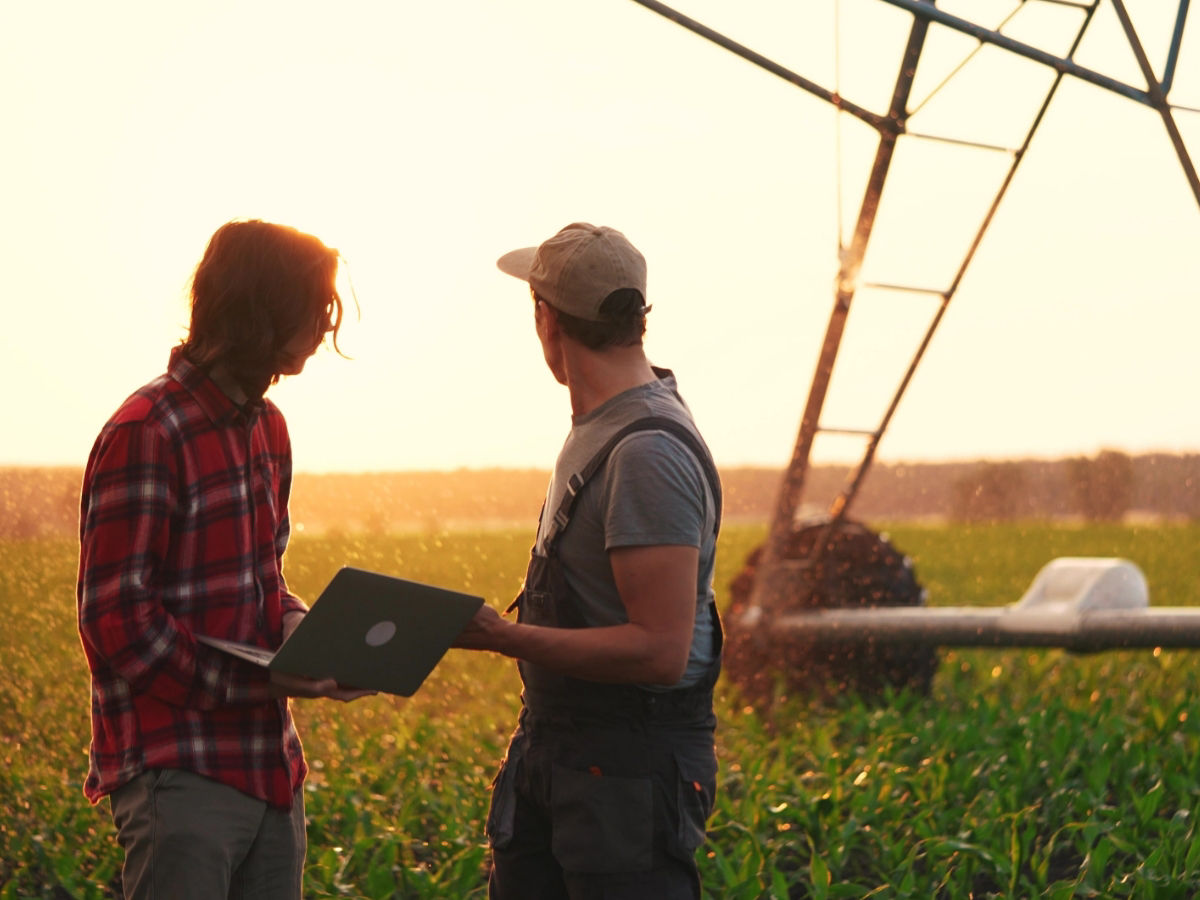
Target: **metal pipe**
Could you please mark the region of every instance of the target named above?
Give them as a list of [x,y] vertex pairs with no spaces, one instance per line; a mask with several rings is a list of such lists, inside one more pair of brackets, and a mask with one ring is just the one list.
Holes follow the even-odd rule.
[[995,45],[1029,59],[1145,104],[1150,106],[1150,98],[1146,92],[1077,64],[1070,60],[1057,57],[1047,52],[943,11],[926,0],[881,0],[886,3],[906,10],[921,18],[927,19]]
[[1200,206],[1200,180],[1174,119],[1163,90],[1156,80],[1153,70],[1124,4],[1123,0],[1112,0],[1113,5],[1140,68],[1147,81],[1151,106],[1159,112],[1198,206]]
[[820,644],[874,643],[879,644],[916,644],[940,646],[1020,646],[1059,647],[1077,651],[1090,651],[1127,648],[1200,648],[1200,607],[1144,609],[1100,610],[1071,615],[1019,611],[1011,608],[936,607],[891,608],[827,609],[776,616],[763,622],[770,638],[798,640]]
[[913,377],[917,367],[924,355],[945,313],[951,298],[951,294],[944,294],[942,299],[877,429],[864,451],[863,458],[847,485],[831,505],[831,519],[820,543],[826,543],[829,535],[848,513],[850,505],[857,494],[868,470],[873,462],[878,445]]
[[1176,21],[1172,34],[1172,38],[1161,84],[1162,94],[1168,95],[1172,86],[1182,39],[1183,30],[1186,19],[1189,4],[1189,0],[1181,0],[1177,14]]
[[[785,554],[815,437],[850,305],[856,291],[859,276],[898,136],[902,132],[916,68],[928,29],[928,22],[914,18],[895,84],[887,118],[888,127],[881,130],[875,159],[865,188],[855,229],[849,247],[844,248],[841,257],[836,296],[791,460],[782,480],[762,556],[750,603],[751,607],[766,605],[772,597],[779,596],[771,571]],[[814,545],[812,560],[818,559],[824,550],[824,540]]]
[[838,94],[804,77],[693,19],[656,0],[632,0],[640,5],[658,14],[794,85],[832,104],[836,107],[860,119],[878,130],[888,126],[883,117],[848,100]]
[[1014,152],[1015,148],[964,139],[953,138],[949,136],[926,133],[909,130],[905,132],[911,137],[958,146],[1010,154]]
[[[1026,153],[1064,77],[1063,72],[1057,72],[1019,148],[1015,150],[1008,170],[968,248],[927,329],[886,411],[874,437],[865,448],[863,458],[843,489],[831,504],[832,519],[822,540],[826,540],[836,524],[847,515],[873,461],[879,443],[914,375],[916,368],[923,357],[982,240]],[[1075,53],[1092,19],[1094,6],[1086,12],[1070,48],[1071,55]]]

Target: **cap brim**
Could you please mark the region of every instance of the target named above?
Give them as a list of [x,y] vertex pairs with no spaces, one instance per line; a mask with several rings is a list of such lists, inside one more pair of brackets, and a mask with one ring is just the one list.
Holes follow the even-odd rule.
[[529,276],[537,250],[537,247],[527,247],[508,252],[497,260],[497,266],[502,272],[525,281],[529,281]]

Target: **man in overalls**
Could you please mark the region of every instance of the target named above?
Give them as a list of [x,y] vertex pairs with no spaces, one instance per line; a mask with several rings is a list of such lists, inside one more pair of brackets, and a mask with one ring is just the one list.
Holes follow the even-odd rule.
[[720,668],[722,633],[713,600],[712,579],[720,509],[720,486],[712,460],[669,371],[652,367],[644,352],[646,265],[642,254],[617,230],[574,222],[540,245],[510,252],[497,262],[501,270],[530,283],[536,328],[550,372],[569,390],[573,425],[555,465],[514,624],[485,604],[457,646],[496,651],[517,659],[524,686],[521,716],[494,785],[487,826],[493,861],[488,890],[492,898],[699,898],[701,888],[694,854],[703,841],[716,787],[712,690]]

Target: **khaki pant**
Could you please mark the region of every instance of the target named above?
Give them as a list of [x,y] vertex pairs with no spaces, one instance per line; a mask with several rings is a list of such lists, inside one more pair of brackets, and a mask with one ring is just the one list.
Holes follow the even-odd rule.
[[297,791],[292,810],[281,810],[210,779],[179,769],[155,769],[145,772],[112,793],[109,801],[125,860],[122,872],[125,900],[212,900],[217,897],[241,900],[296,900],[300,898],[306,842],[302,791]]

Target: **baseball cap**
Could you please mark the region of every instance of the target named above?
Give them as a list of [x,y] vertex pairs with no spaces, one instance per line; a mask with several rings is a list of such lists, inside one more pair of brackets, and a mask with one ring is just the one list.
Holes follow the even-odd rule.
[[646,295],[646,263],[643,256],[622,233],[612,228],[577,222],[566,226],[538,247],[527,247],[511,251],[497,260],[497,266],[505,273],[528,282],[536,295],[563,313],[590,321],[604,321],[600,311],[601,304],[613,291],[629,288],[639,290],[644,300]]

